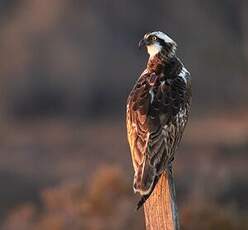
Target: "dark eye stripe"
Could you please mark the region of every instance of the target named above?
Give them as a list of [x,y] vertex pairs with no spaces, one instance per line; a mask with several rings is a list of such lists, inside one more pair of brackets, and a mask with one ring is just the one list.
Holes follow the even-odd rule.
[[165,41],[163,39],[157,38],[158,41],[161,46],[165,47],[167,45]]

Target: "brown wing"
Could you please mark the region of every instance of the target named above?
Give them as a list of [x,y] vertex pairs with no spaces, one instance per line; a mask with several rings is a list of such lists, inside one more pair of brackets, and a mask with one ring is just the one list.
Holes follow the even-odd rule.
[[139,192],[142,195],[150,194],[151,192],[157,177],[167,168],[169,162],[173,160],[175,150],[180,141],[187,120],[191,94],[189,80],[189,76],[173,76],[173,78],[168,79],[152,74],[145,73],[140,78],[129,96],[127,110],[127,120],[128,138],[130,146],[135,173],[134,180],[134,190]]
[[149,131],[148,129],[147,116],[149,107],[149,103],[151,96],[149,93],[150,86],[146,80],[147,74],[146,75],[142,75],[131,92],[128,99],[127,108],[127,123],[128,139],[131,151],[132,159],[135,172],[138,170],[143,163],[146,150],[146,146],[147,144]]

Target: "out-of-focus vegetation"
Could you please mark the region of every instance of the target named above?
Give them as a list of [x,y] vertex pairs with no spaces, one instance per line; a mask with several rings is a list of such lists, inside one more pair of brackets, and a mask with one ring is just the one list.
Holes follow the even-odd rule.
[[73,229],[77,230],[82,229],[143,229],[143,222],[141,217],[142,213],[136,213],[131,204],[135,202],[128,186],[125,176],[118,167],[105,166],[97,170],[91,181],[84,185],[82,182],[76,182],[44,190],[41,195],[41,209],[31,204],[23,205],[12,212],[6,220],[4,224],[4,229],[55,229]]
[[[95,121],[94,123],[70,122],[63,120],[42,121],[22,124],[17,123],[1,129],[1,175],[2,179],[1,200],[3,229],[9,230],[18,229],[88,229],[127,229],[143,229],[143,213],[135,211],[138,198],[132,191],[132,169],[124,125],[118,121]],[[247,229],[247,212],[246,197],[248,189],[247,184],[247,157],[248,113],[240,113],[233,115],[219,115],[214,118],[192,119],[185,134],[183,143],[176,155],[175,166],[177,197],[183,229],[234,229]]]
[[[41,195],[41,207],[31,204],[22,205],[10,213],[3,225],[3,229],[24,229],[35,229],[39,230],[48,229],[58,230],[71,228],[76,230],[83,229],[105,230],[126,229],[144,229],[144,222],[142,212],[137,212],[134,208],[135,201],[131,193],[124,174],[118,168],[111,166],[106,166],[97,170],[92,179],[87,185],[83,185],[82,182],[75,182],[71,184],[64,184],[51,189],[44,190]],[[186,203],[180,207],[182,211],[181,221],[182,229],[189,230],[202,228],[204,230],[214,229],[218,230],[247,229],[248,225],[248,221],[245,215],[240,215],[234,206],[224,210],[220,205],[209,203],[202,203],[200,199],[196,202]]]
[[0,0],[0,136],[0,177],[1,181],[0,198],[0,228],[5,230],[54,229],[87,229],[91,230],[114,229],[144,229],[143,213],[135,211],[137,198],[132,191],[132,166],[126,138],[125,121],[125,104],[128,93],[138,76],[144,69],[147,56],[144,51],[137,50],[138,40],[147,32],[154,30],[163,30],[178,42],[178,54],[192,74],[193,80],[193,105],[191,118],[180,148],[176,155],[175,166],[177,197],[183,230],[203,229],[234,230],[248,228],[246,195],[248,191],[247,179],[248,123],[248,77],[248,3],[244,1],[199,1],[195,0],[183,1],[130,1],[28,0]]

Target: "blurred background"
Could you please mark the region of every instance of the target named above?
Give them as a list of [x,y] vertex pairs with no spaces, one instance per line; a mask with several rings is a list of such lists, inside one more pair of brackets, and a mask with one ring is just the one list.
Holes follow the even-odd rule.
[[193,104],[191,116],[181,145],[175,159],[176,190],[182,228],[186,230],[204,229],[248,229],[247,211],[248,138],[248,1],[216,0],[161,1],[67,0],[0,0],[0,175],[1,186],[0,193],[0,229],[9,230],[50,229],[54,230],[67,229],[111,230],[144,229],[143,212],[135,210],[138,197],[132,193],[132,182],[133,170],[126,136],[125,119],[125,109],[127,96],[137,78],[145,67],[148,55],[144,52],[137,49],[137,43],[147,31],[162,30],[178,42],[178,54],[193,76]]

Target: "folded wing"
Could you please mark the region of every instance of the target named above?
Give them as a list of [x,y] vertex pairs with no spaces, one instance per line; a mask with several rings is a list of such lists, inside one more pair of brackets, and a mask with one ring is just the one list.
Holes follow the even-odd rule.
[[145,73],[139,78],[128,99],[127,112],[127,119],[128,139],[130,146],[135,173],[134,178],[134,191],[144,195],[150,194],[155,185],[154,184],[163,171],[167,169],[169,163],[173,160],[175,151],[181,139],[183,131],[187,121],[191,96],[189,76],[189,72],[185,72],[183,75],[180,73],[167,78],[163,76],[158,76],[153,73]]

